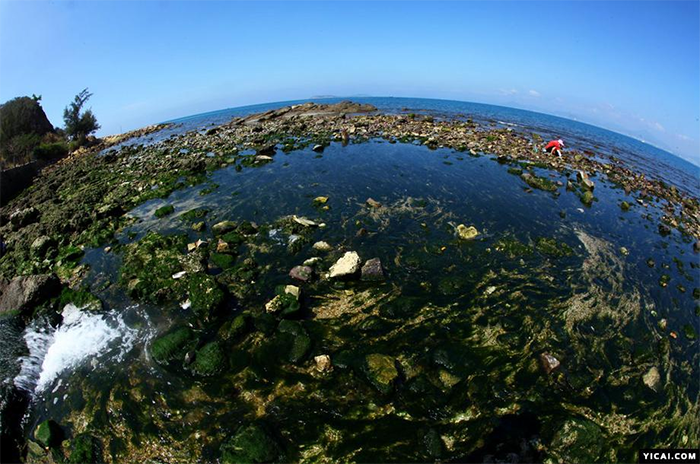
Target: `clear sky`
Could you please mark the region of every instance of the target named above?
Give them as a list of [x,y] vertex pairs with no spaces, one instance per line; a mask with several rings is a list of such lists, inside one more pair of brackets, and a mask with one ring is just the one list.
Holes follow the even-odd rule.
[[94,94],[90,103],[102,127],[101,134],[116,133],[173,118],[235,106],[324,95],[358,95],[431,97],[507,105],[573,118],[640,138],[700,164],[700,1],[525,2],[398,2],[376,3],[348,2],[269,2],[57,1],[0,1],[0,101],[23,95],[41,94],[43,105],[53,125],[62,126],[62,111],[75,94],[87,86]]

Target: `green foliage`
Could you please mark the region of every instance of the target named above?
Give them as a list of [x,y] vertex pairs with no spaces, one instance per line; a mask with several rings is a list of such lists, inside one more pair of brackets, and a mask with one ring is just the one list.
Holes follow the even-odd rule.
[[91,109],[82,112],[82,108],[92,95],[86,88],[74,97],[74,101],[67,106],[64,110],[65,133],[73,140],[77,140],[82,144],[87,136],[97,131],[100,127]]
[[34,159],[41,160],[55,159],[63,157],[67,155],[68,151],[68,145],[62,141],[57,143],[43,143],[34,148],[33,153]]

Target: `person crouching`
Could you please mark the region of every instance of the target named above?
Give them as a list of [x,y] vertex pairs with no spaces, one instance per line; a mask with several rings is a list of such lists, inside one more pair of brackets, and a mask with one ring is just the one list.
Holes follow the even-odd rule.
[[564,146],[564,143],[562,139],[557,139],[559,140],[551,140],[546,146],[544,150],[544,151],[549,153],[552,154],[556,153],[560,158],[562,157],[561,150]]

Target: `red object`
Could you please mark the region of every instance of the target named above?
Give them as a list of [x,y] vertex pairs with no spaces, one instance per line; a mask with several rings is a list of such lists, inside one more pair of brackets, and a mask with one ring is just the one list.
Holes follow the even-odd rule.
[[558,140],[552,140],[546,145],[545,150],[549,151],[553,149],[557,150],[561,150],[562,146]]

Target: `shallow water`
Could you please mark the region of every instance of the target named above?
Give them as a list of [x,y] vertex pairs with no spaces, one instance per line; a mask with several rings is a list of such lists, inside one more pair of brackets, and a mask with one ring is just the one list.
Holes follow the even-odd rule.
[[[522,180],[489,156],[473,157],[446,149],[374,141],[355,145],[332,144],[320,155],[308,149],[285,154],[279,151],[269,165],[237,171],[233,166],[213,172],[205,183],[144,204],[129,213],[140,221],[118,235],[120,244],[138,240],[148,231],[187,233],[192,241],[210,237],[210,232],[194,233],[180,215],[194,208],[208,208],[207,225],[229,219],[266,225],[292,213],[325,223],[295,255],[287,251],[288,235],[274,228],[256,236],[254,257],[262,270],[244,307],[233,303],[215,324],[196,325],[202,343],[215,338],[220,325],[245,310],[260,311],[278,284],[292,284],[287,272],[311,256],[320,255],[326,270],[339,255],[314,253],[310,243],[324,239],[337,250],[356,250],[363,259],[380,258],[388,275],[386,283],[310,287],[301,319],[313,345],[305,363],[297,367],[283,359],[285,338],[276,333],[225,345],[230,369],[212,378],[196,377],[181,367],[157,365],[149,355],[150,340],[173,326],[192,323],[192,313],[173,302],[159,306],[135,305],[116,284],[121,254],[87,249],[84,262],[92,267],[86,281],[105,304],[104,312],[89,314],[68,307],[58,328],[32,326],[24,333],[30,348],[19,382],[35,393],[26,428],[27,436],[39,421],[50,417],[70,429],[88,429],[111,439],[108,452],[114,459],[139,447],[146,457],[162,457],[157,446],[170,449],[175,460],[190,457],[195,448],[207,462],[219,459],[219,445],[242,424],[262,420],[286,450],[288,460],[416,461],[435,459],[428,437],[440,436],[440,458],[482,462],[490,456],[506,460],[510,452],[531,460],[563,456],[561,431],[576,421],[590,421],[597,448],[579,443],[582,452],[606,461],[634,461],[637,448],[698,439],[698,427],[684,419],[698,411],[698,344],[683,332],[687,325],[699,331],[693,289],[698,286],[697,259],[689,242],[675,230],[666,238],[656,232],[661,210],[641,206],[602,179],[594,178],[597,201],[589,208],[561,186],[557,194],[528,189]],[[381,393],[369,382],[363,366],[367,355],[378,353],[393,357],[401,373],[391,393]],[[540,354],[552,353],[563,363],[556,375],[547,375],[538,366]],[[331,375],[313,374],[313,355],[329,354],[335,367]],[[654,365],[662,372],[663,388],[657,392],[644,385],[641,377]],[[474,225],[480,233],[475,241],[460,241],[454,232],[457,224]],[[538,250],[537,242],[554,238],[558,250],[572,249],[568,257]],[[502,247],[504,238],[531,247],[528,253],[510,253]],[[566,175],[534,168],[535,174],[566,184]],[[167,203],[176,207],[173,215],[157,220],[153,211]],[[317,196],[329,197],[327,211],[312,204]],[[626,213],[617,206],[623,199],[635,205]],[[368,197],[383,204],[378,209],[365,206]],[[664,273],[671,279],[665,288],[658,283]],[[345,304],[337,317],[338,301]]]

